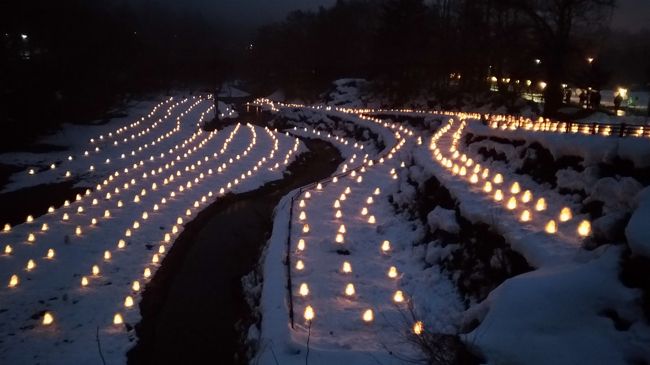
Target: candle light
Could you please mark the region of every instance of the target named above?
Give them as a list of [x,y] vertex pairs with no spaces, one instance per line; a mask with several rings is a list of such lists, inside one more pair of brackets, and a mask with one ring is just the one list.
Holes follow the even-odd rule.
[[374,315],[372,309],[366,309],[368,310],[364,311],[362,318],[364,322],[369,323],[373,321],[374,317]]
[[140,285],[139,281],[135,280],[137,281],[133,281],[132,286],[132,290],[137,292],[138,291],[140,290]]
[[388,275],[391,278],[396,278],[398,274],[397,270],[395,266],[392,266],[389,268]]
[[422,322],[420,321],[418,321],[414,323],[413,328],[413,332],[417,335],[421,335],[424,330],[424,326]]
[[19,277],[15,274],[13,274],[10,278],[8,286],[9,288],[13,288],[17,286],[19,283]]
[[527,222],[531,220],[531,214],[529,210],[524,210],[521,215],[520,218],[521,221],[523,222]]
[[545,227],[545,231],[550,234],[553,234],[557,232],[557,225],[555,221],[554,220],[550,220],[546,225]]
[[507,209],[512,210],[516,209],[517,205],[517,201],[516,201],[515,197],[510,197],[507,203]]
[[309,304],[305,309],[304,314],[304,316],[305,320],[310,321],[312,321],[315,316],[315,313],[313,309]]
[[296,269],[300,271],[304,269],[304,264],[302,260],[298,260],[296,264]]
[[345,294],[348,296],[352,296],[355,295],[355,289],[353,284],[352,283],[348,283],[346,286],[345,290]]
[[130,296],[128,296],[125,298],[124,305],[126,308],[130,308],[134,305],[134,301],[132,297]]
[[382,252],[387,253],[391,248],[390,242],[388,240],[384,240],[381,246],[381,250]]
[[299,293],[302,297],[306,297],[309,293],[309,289],[307,284],[306,283],[302,283],[299,288]]
[[54,321],[54,319],[53,315],[49,312],[45,312],[43,317],[42,324],[46,326],[47,326],[51,325]]
[[572,214],[571,210],[567,207],[565,207],[561,210],[559,218],[561,222],[565,222],[571,219],[572,219]]
[[342,272],[345,273],[350,273],[352,272],[352,268],[350,263],[348,261],[344,261],[342,267]]
[[542,211],[546,210],[547,206],[546,200],[543,198],[539,198],[537,201],[535,208],[538,211]]
[[401,290],[397,290],[394,295],[393,298],[393,299],[396,303],[400,303],[404,302],[404,296],[402,291]]
[[579,224],[578,229],[578,233],[582,238],[589,236],[591,232],[591,225],[589,221],[585,220],[584,220]]
[[494,200],[498,202],[503,200],[503,194],[501,190],[499,189],[497,189],[494,195]]
[[92,273],[94,276],[98,276],[100,273],[100,269],[98,265],[93,265],[92,268]]
[[48,249],[46,257],[49,259],[53,259],[55,255],[55,253],[54,249],[50,248],[51,249]]
[[514,194],[518,194],[521,190],[521,188],[518,182],[514,182],[511,187],[510,190],[511,193]]
[[81,280],[81,283],[82,287],[86,287],[89,283],[89,281],[87,277],[85,276],[83,276]]
[[124,324],[123,323],[123,318],[121,314],[120,313],[116,313],[114,316],[113,320],[113,324],[116,325]]
[[304,251],[305,249],[305,243],[304,239],[300,239],[298,243],[297,247],[299,251]]

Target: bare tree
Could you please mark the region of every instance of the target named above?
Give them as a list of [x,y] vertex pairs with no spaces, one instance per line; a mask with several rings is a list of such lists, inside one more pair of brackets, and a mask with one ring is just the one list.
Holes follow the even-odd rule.
[[544,91],[545,103],[544,113],[549,116],[555,113],[562,103],[562,84],[566,79],[567,64],[572,54],[577,50],[575,40],[577,35],[592,33],[596,29],[608,25],[617,0],[500,0],[507,6],[516,9],[529,19],[534,38],[538,43],[540,50],[542,63],[546,76],[547,85]]

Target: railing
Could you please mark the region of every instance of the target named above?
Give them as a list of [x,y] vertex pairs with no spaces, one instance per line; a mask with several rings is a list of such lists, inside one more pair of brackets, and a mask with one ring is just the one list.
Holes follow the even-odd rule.
[[546,131],[558,133],[595,135],[625,137],[650,138],[650,126],[624,123],[618,124],[587,122],[561,122],[545,120],[546,121],[534,121],[518,119],[516,120],[500,120],[481,118],[481,123],[494,129],[511,130],[521,129],[535,131]]

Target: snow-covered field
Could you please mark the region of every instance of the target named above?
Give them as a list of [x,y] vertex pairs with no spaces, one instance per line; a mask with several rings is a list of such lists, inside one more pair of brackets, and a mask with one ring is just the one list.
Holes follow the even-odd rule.
[[[585,249],[594,229],[588,215],[581,213],[583,200],[516,172],[517,158],[509,160],[515,165],[482,157],[477,151],[478,146],[464,144],[467,133],[539,142],[558,157],[568,154],[582,157],[586,166],[584,178],[595,172],[590,166],[626,158],[642,169],[647,166],[650,141],[646,138],[621,138],[522,130],[504,130],[485,127],[473,114],[427,113],[426,118],[440,121],[439,128],[429,129],[433,122],[414,130],[390,121],[360,117],[366,111],[319,106],[303,107],[260,100],[265,107],[284,116],[295,113],[312,134],[322,137],[332,131],[310,130],[315,126],[323,129],[334,116],[359,125],[370,122],[396,136],[384,151],[365,157],[356,168],[348,155],[346,176],[313,187],[280,204],[264,264],[264,285],[261,304],[262,320],[258,359],[261,364],[310,362],[315,364],[348,363],[400,363],[422,358],[412,340],[416,332],[457,334],[488,363],[547,364],[650,362],[650,327],[643,313],[640,290],[626,287],[618,278],[625,245],[602,244],[595,249]],[[486,223],[535,269],[504,281],[482,301],[464,306],[452,280],[436,263],[454,247],[422,242],[425,229],[458,234],[457,214],[472,223]],[[634,213],[626,234],[633,253],[646,255],[649,242],[640,222],[648,219],[647,190],[629,178],[597,178],[587,192],[589,199],[604,199],[604,217],[616,211]],[[457,202],[456,212],[438,207],[429,213],[425,227],[401,213],[392,204],[415,199],[415,188],[432,176],[439,180]],[[289,301],[283,287],[288,279],[284,261],[289,237],[294,327],[289,326]],[[509,157],[522,152],[509,145],[500,145],[487,140],[479,143],[504,150]],[[401,116],[425,116],[425,112],[393,112],[398,122]],[[558,171],[558,180],[570,180],[567,169]]]
[[[0,162],[26,166],[13,176],[4,191],[68,180],[90,189],[72,201],[0,233],[0,269],[8,285],[0,290],[0,363],[82,364],[99,362],[98,339],[107,363],[125,363],[125,352],[135,344],[133,326],[141,318],[136,308],[141,292],[186,222],[224,193],[249,191],[281,176],[286,165],[305,149],[295,136],[323,139],[337,147],[345,159],[335,176],[298,189],[283,198],[276,209],[273,232],[262,259],[263,283],[259,299],[261,322],[249,328],[249,342],[256,345],[255,364],[398,364],[426,361],[421,344],[440,335],[458,339],[489,364],[621,364],[650,362],[650,332],[640,289],[625,286],[619,277],[624,256],[650,256],[647,225],[650,220],[650,194],[642,175],[606,174],[604,168],[624,161],[640,172],[650,167],[650,138],[564,133],[532,123],[504,128],[482,124],[481,115],[407,110],[378,111],[340,108],[329,104],[309,107],[258,100],[258,105],[274,113],[291,127],[284,133],[240,123],[216,132],[202,132],[200,125],[214,116],[212,99],[177,97],[134,106],[131,118],[93,127],[70,126],[43,142],[70,146],[70,150],[46,154],[18,153],[0,155]],[[525,261],[531,270],[494,283],[492,292],[477,300],[458,289],[459,272],[446,271],[445,260],[467,254],[460,239],[462,225],[485,224]],[[527,159],[538,158],[532,144],[544,147],[553,160],[572,157],[579,166],[558,166],[552,185],[522,171]],[[455,204],[450,210],[437,205],[423,213],[418,211],[423,187],[432,180],[439,181]],[[609,231],[620,221],[627,223],[620,237],[594,243],[596,233]],[[219,117],[238,117],[230,105],[219,103]],[[603,203],[597,220],[585,207],[594,201]],[[354,90],[345,89],[332,100],[356,98]],[[494,254],[487,266],[508,265]],[[480,276],[482,271],[476,266],[469,274]]]
[[115,121],[101,127],[67,128],[57,137],[61,143],[77,141],[64,155],[48,154],[47,159],[31,154],[10,154],[3,156],[3,161],[28,163],[35,170],[18,173],[7,190],[70,178],[78,179],[78,184],[95,188],[40,217],[27,217],[26,222],[14,227],[6,226],[0,235],[3,253],[0,257],[0,270],[6,283],[0,291],[0,362],[8,364],[36,363],[45,364],[79,364],[100,363],[97,339],[108,364],[125,363],[125,353],[134,343],[133,325],[139,321],[138,303],[140,294],[185,223],[191,220],[198,212],[225,193],[249,191],[269,181],[281,178],[284,169],[305,147],[296,139],[264,128],[238,124],[216,132],[203,132],[198,126],[205,120],[213,118],[213,100],[194,97],[190,99],[165,100],[149,111],[135,110],[134,114],[149,113],[133,122]]

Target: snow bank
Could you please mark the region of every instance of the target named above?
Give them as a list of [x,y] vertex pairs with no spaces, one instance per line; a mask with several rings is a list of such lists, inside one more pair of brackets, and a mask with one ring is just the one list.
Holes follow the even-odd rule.
[[[468,312],[468,319],[479,317],[481,325],[466,336],[465,341],[478,347],[492,364],[624,364],[632,361],[647,362],[650,358],[648,346],[650,342],[650,328],[643,322],[639,307],[633,303],[639,298],[636,291],[623,286],[618,279],[620,250],[613,247],[600,249],[598,258],[586,263],[565,265],[549,269],[540,269],[508,280],[492,292],[485,301]],[[625,320],[634,319],[632,323],[621,326],[612,319],[614,313]]]
[[634,254],[650,257],[650,187],[647,187],[637,195],[636,199],[638,203],[637,209],[634,212],[626,228],[625,232],[630,248]]
[[470,120],[467,129],[468,133],[480,136],[493,136],[507,138],[511,140],[526,140],[529,144],[536,142],[548,149],[555,159],[564,156],[575,156],[582,157],[587,165],[593,165],[602,162],[610,163],[614,162],[616,157],[625,160],[632,161],[637,168],[650,167],[650,142],[645,138],[638,138],[630,137],[622,138],[593,135],[529,131],[520,129],[514,131],[495,129],[489,127],[476,120]]

